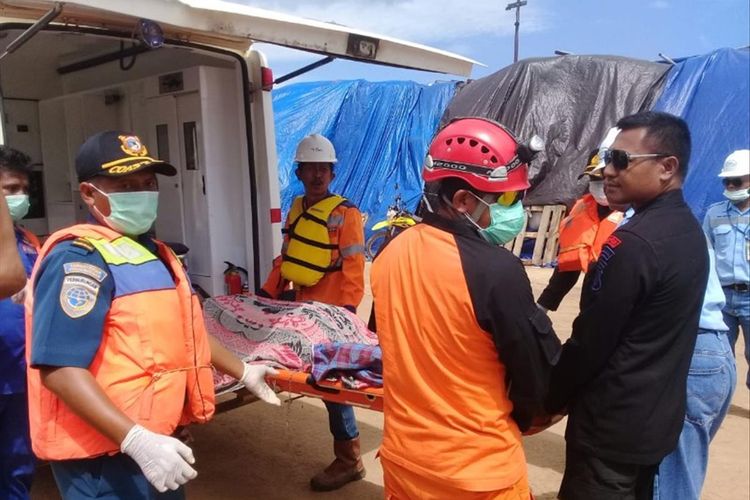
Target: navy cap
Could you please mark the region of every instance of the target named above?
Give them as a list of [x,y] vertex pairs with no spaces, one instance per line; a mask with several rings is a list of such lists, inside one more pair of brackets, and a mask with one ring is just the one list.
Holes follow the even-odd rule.
[[113,177],[127,175],[150,167],[155,173],[173,177],[177,172],[176,168],[168,163],[149,156],[147,148],[135,134],[122,131],[108,131],[98,133],[88,138],[80,148],[75,160],[76,172],[80,183],[96,176],[108,176]]

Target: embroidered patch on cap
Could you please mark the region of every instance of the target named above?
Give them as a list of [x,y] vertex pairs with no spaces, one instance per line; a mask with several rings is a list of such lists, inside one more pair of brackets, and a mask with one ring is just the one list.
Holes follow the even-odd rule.
[[60,305],[66,315],[73,319],[79,318],[85,316],[94,308],[100,287],[98,282],[88,277],[79,275],[66,275],[63,281],[60,293]]
[[88,263],[80,262],[70,262],[64,264],[64,275],[78,274],[90,277],[101,283],[108,274],[107,272],[97,266]]
[[146,147],[140,140],[137,136],[131,135],[119,135],[118,138],[120,140],[121,146],[122,151],[131,156],[148,156],[148,151]]

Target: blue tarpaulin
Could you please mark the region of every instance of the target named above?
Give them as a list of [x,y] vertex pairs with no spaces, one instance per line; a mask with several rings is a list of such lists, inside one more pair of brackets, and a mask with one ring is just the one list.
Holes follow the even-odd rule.
[[[510,104],[505,87],[517,90],[526,81],[527,68],[537,68],[536,80],[569,82],[557,85],[553,93],[560,94],[554,111],[559,115],[568,107],[591,106],[579,98],[581,82],[586,83],[601,105],[585,114],[585,119],[567,120],[563,135],[559,126],[544,121],[552,112],[532,112],[551,98],[549,86],[535,87],[514,101],[504,120],[512,122],[522,132],[536,121],[548,142],[547,149],[585,155],[600,142],[602,133],[623,114],[651,108],[679,115],[687,121],[693,138],[693,152],[684,189],[686,199],[698,218],[702,218],[708,205],[722,199],[722,186],[716,177],[726,156],[736,149],[750,148],[750,51],[746,49],[720,49],[707,54],[681,59],[671,66],[608,56],[573,56],[522,61],[483,79],[468,83],[454,98],[457,82],[448,82],[422,85],[411,82],[381,82],[349,81],[302,83],[274,90],[274,102],[282,207],[286,215],[294,197],[302,193],[301,183],[294,176],[294,152],[299,141],[309,133],[322,133],[334,142],[339,160],[331,189],[355,202],[369,217],[368,228],[383,217],[399,191],[410,210],[415,208],[422,189],[421,167],[424,156],[441,117],[478,115],[500,118],[498,109]],[[572,201],[583,187],[576,180],[585,163],[576,157],[575,161],[555,162],[554,169],[537,179],[528,201],[541,205]],[[572,78],[586,68],[608,68],[595,78]]]
[[708,54],[679,60],[671,70],[661,95],[655,104],[654,109],[671,113],[682,117],[688,123],[692,137],[692,154],[684,189],[685,197],[692,210],[701,221],[708,205],[724,199],[722,195],[723,187],[717,176],[726,157],[736,149],[750,149],[750,50],[720,49]]
[[294,174],[295,165],[293,159],[297,144],[310,133],[320,133],[332,141],[336,149],[338,161],[334,169],[336,175],[330,190],[353,201],[369,217],[367,235],[372,224],[384,218],[398,191],[411,211],[415,208],[421,195],[421,167],[430,142],[445,108],[455,92],[456,82],[443,82],[426,85],[402,81],[372,82],[352,81],[300,83],[279,88],[273,93],[282,211],[285,217],[294,198],[304,191]]

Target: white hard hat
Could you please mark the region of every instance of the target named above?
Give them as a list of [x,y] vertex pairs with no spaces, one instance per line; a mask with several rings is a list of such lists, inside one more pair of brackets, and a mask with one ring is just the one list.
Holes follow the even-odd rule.
[[736,150],[727,157],[724,163],[721,171],[718,176],[722,178],[729,177],[739,177],[747,175],[750,175],[750,149],[743,149],[741,150]]
[[588,175],[598,176],[602,175],[601,172],[606,166],[603,160],[604,152],[605,150],[609,149],[614,142],[616,138],[621,131],[621,129],[616,127],[611,127],[608,131],[604,138],[599,147],[599,155],[598,153],[599,162],[596,168],[594,168]]
[[304,138],[299,144],[297,148],[294,160],[295,162],[336,163],[337,161],[335,150],[333,145],[327,138],[320,134],[313,134]]

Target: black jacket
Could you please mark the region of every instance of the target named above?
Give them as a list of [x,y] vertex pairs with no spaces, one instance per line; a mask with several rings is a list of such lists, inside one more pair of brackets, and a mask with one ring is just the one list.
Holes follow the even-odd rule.
[[569,447],[601,458],[627,463],[648,465],[657,463],[676,446],[685,413],[687,375],[697,333],[699,317],[707,280],[708,266],[707,245],[699,224],[684,201],[681,189],[665,193],[640,210],[607,240],[595,269],[587,274],[582,291],[581,312],[574,323],[572,336],[565,344],[558,364],[553,370],[547,408],[555,410],[567,405],[569,412],[566,439]]

